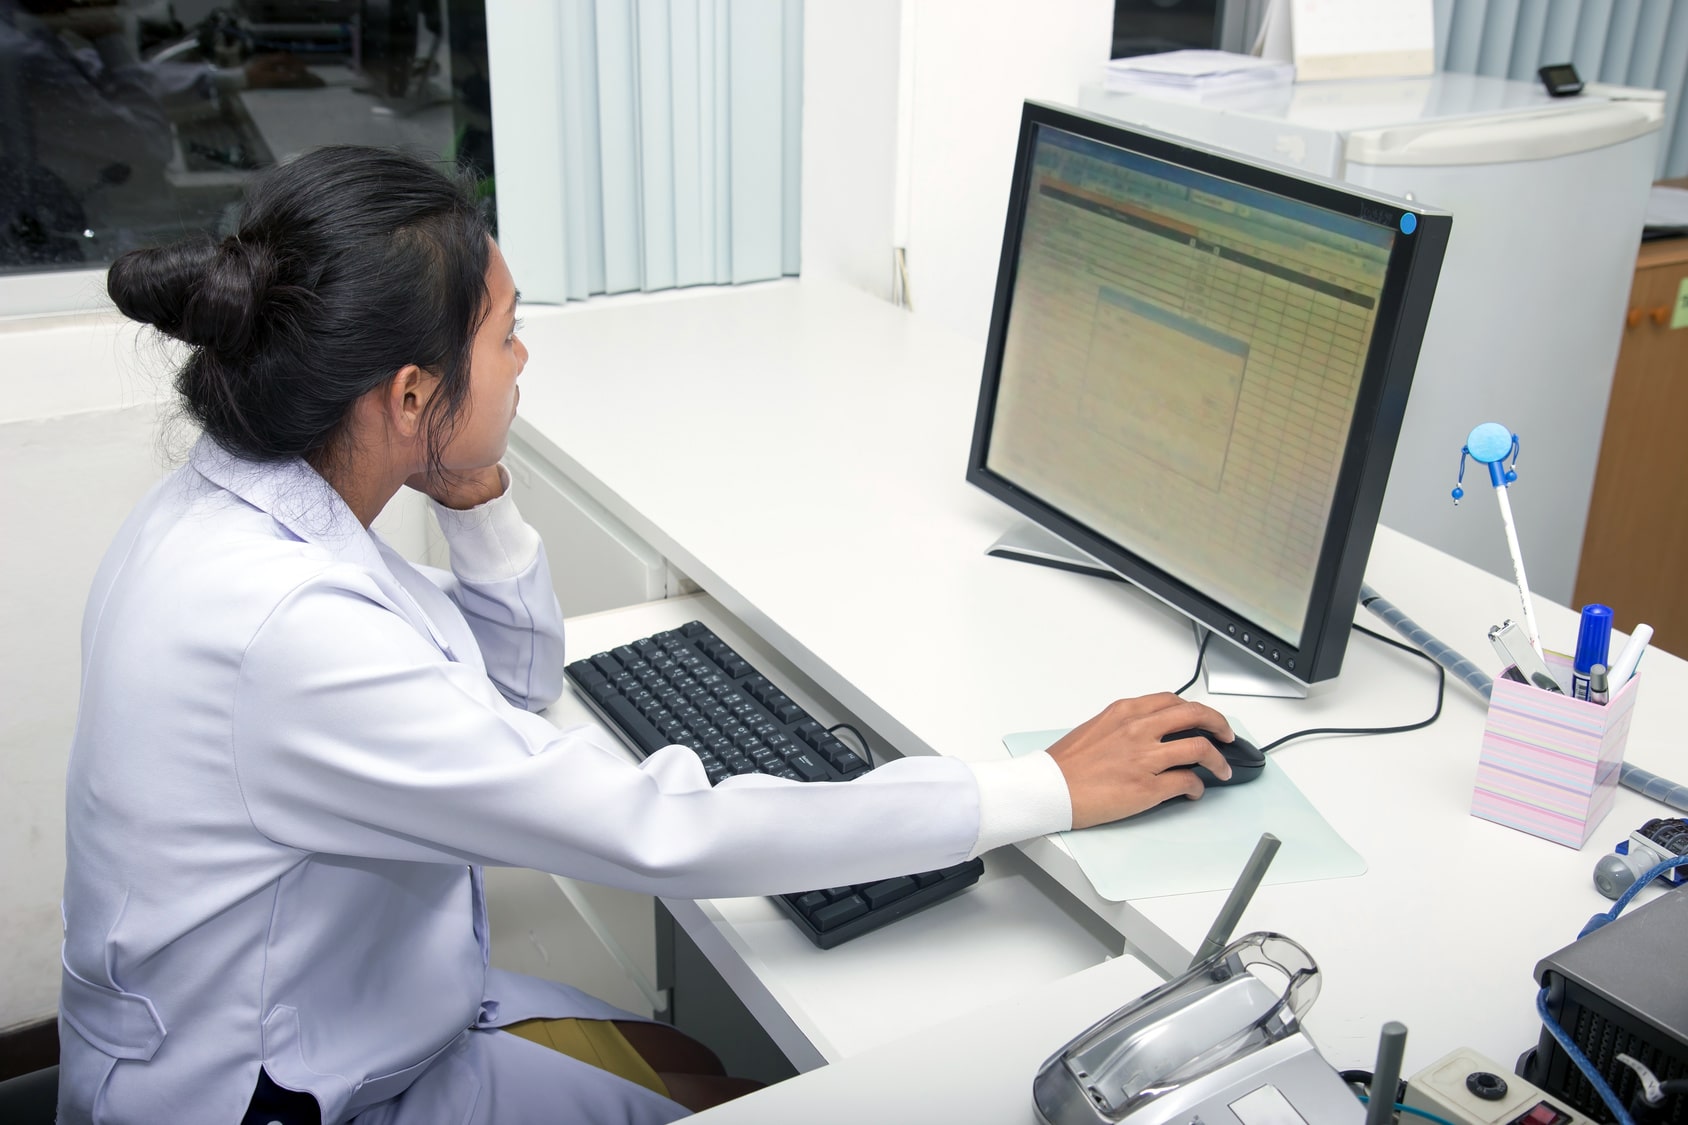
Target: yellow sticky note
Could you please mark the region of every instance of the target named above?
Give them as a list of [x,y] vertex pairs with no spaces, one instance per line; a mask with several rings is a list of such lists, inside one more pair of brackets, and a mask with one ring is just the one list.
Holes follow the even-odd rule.
[[1688,327],[1688,276],[1681,280],[1670,327],[1674,329]]

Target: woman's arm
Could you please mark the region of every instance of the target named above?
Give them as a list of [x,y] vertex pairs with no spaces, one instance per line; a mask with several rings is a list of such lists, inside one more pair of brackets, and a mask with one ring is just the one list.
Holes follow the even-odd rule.
[[565,659],[562,614],[552,587],[548,562],[538,533],[522,519],[507,488],[508,476],[493,466],[500,475],[498,491],[491,497],[445,495],[445,502],[432,490],[433,509],[450,551],[451,573],[427,567],[417,567],[456,603],[471,627],[486,664],[488,675],[512,704],[534,712],[554,701],[563,692]]
[[981,839],[981,788],[972,769],[958,760],[933,758],[893,762],[847,784],[805,784],[758,776],[736,777],[712,789],[695,754],[679,746],[662,750],[638,767],[629,762],[600,727],[588,725],[561,732],[544,719],[511,706],[474,667],[448,660],[389,605],[369,575],[347,568],[305,583],[272,613],[244,653],[237,692],[232,743],[244,801],[255,826],[275,841],[306,851],[407,860],[527,866],[649,893],[702,896],[782,893],[943,867],[966,859]]

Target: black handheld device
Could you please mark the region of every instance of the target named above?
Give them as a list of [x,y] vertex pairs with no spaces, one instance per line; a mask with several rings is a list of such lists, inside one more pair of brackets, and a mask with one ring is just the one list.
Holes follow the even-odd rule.
[[1549,95],[1555,97],[1574,96],[1583,90],[1584,84],[1572,63],[1548,64],[1539,69],[1538,74]]

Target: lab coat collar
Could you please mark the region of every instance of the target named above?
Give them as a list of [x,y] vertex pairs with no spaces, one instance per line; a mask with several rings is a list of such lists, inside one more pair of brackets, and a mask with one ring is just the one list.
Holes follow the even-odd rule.
[[200,475],[274,518],[298,539],[325,547],[337,558],[382,572],[388,571],[371,531],[363,526],[337,491],[306,462],[299,458],[278,462],[257,462],[239,458],[205,435],[198,438],[188,462]]

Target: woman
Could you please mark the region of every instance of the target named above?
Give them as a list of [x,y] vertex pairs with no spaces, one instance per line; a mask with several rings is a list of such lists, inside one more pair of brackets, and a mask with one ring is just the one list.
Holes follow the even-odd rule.
[[[121,529],[94,582],[83,629],[83,694],[69,773],[60,1110],[63,1122],[232,1122],[277,1104],[334,1122],[666,1121],[686,1113],[668,1082],[637,1083],[499,1029],[541,1018],[674,1054],[646,1024],[565,986],[489,970],[480,864],[522,865],[651,893],[696,897],[780,893],[942,867],[1014,839],[1121,817],[1202,788],[1185,763],[1230,772],[1206,738],[1160,743],[1165,733],[1198,726],[1232,737],[1220,714],[1167,695],[1116,703],[1042,755],[982,767],[942,758],[895,761],[845,786],[735,777],[712,790],[693,752],[672,746],[634,767],[597,726],[559,730],[533,712],[561,693],[562,627],[540,540],[515,512],[500,465],[527,355],[515,331],[515,284],[470,199],[425,163],[377,150],[329,147],[271,171],[252,188],[233,238],[129,253],[111,267],[108,287],[120,310],[190,346],[176,385],[203,434],[186,465],[156,487]],[[371,519],[406,484],[430,496],[450,548],[451,574],[412,567],[367,530]]]

